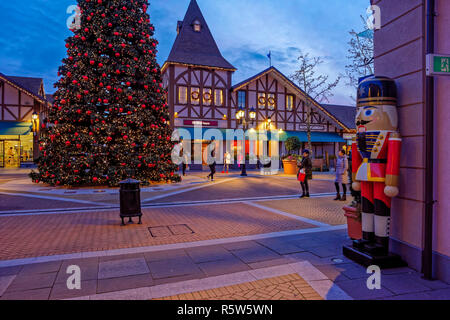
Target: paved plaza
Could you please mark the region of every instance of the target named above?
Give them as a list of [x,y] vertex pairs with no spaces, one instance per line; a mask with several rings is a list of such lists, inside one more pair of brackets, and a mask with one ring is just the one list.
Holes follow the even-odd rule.
[[[346,203],[332,200],[334,188],[332,174],[317,174],[311,182],[312,198],[299,200],[299,186],[294,176],[282,175],[267,176],[251,170],[248,177],[240,177],[239,172],[218,175],[215,182],[206,181],[202,172],[192,172],[179,184],[150,186],[142,190],[143,219],[141,225],[135,223],[120,227],[118,190],[113,188],[79,189],[54,188],[31,184],[22,170],[0,172],[0,240],[2,247],[0,254],[0,299],[79,299],[88,300],[111,299],[216,300],[249,299],[317,300],[326,299],[450,299],[450,285],[441,281],[427,281],[422,279],[419,272],[408,267],[382,271],[381,290],[368,290],[366,283],[368,276],[366,269],[342,256],[342,245],[349,242],[342,208]],[[81,290],[67,289],[68,266],[80,266],[81,274]]]

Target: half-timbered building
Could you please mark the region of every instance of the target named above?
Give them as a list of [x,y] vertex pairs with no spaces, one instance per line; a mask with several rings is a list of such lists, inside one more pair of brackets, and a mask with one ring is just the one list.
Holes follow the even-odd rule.
[[48,102],[46,101],[44,88],[43,79],[37,78],[6,76],[0,72],[0,167],[17,167],[31,165],[39,154],[38,146],[39,120],[47,118],[47,108]]
[[[273,66],[238,84],[232,85],[232,78],[236,68],[223,57],[213,37],[205,19],[196,1],[191,0],[184,19],[177,22],[177,36],[167,60],[162,67],[163,83],[168,92],[167,99],[171,115],[171,123],[174,128],[183,128],[193,132],[194,125],[200,125],[204,128],[231,129],[240,128],[235,115],[241,107],[247,115],[253,110],[257,117],[251,126],[256,129],[269,127],[279,131],[281,153],[285,153],[283,141],[292,136],[296,136],[303,142],[307,141],[306,129],[307,117],[305,106],[306,94],[294,83]],[[313,156],[320,157],[326,154],[334,155],[346,142],[343,135],[354,133],[355,107],[321,105],[313,100],[311,118]]]

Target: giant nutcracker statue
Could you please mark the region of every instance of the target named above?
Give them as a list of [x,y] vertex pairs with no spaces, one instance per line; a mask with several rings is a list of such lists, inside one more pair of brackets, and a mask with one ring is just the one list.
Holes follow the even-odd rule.
[[362,204],[361,218],[362,222],[362,239],[353,241],[353,245],[350,252],[349,247],[343,247],[345,255],[364,264],[383,264],[383,261],[391,267],[401,261],[398,256],[389,254],[389,239],[391,208],[391,199],[399,194],[398,188],[401,140],[398,130],[397,101],[397,93],[395,81],[385,77],[370,76],[360,82],[358,90],[356,123],[357,133],[352,145],[352,167],[353,189],[357,191],[361,190]]

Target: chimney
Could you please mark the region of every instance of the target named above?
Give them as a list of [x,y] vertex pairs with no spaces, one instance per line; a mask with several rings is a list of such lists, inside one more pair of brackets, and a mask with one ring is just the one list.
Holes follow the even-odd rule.
[[179,34],[181,30],[183,22],[184,21],[178,21],[177,24],[177,34]]

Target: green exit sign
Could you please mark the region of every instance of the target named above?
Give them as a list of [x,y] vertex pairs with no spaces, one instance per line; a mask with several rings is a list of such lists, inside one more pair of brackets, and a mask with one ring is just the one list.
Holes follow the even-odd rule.
[[450,55],[446,55],[428,54],[427,57],[427,74],[428,76],[439,75],[446,75],[450,76]]

